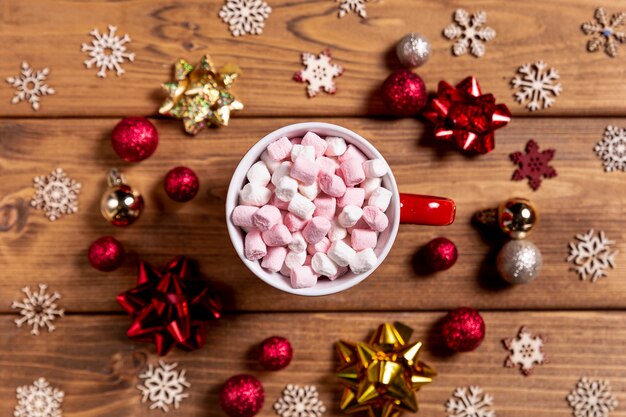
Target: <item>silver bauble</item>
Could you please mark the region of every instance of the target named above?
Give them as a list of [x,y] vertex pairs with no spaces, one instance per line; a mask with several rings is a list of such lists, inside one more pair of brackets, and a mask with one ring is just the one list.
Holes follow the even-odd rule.
[[512,284],[524,284],[528,283],[538,276],[540,272],[542,264],[542,256],[540,250],[531,242],[527,240],[511,240],[504,245],[498,254],[496,263],[498,272],[503,279]]
[[409,68],[418,67],[426,63],[430,56],[432,51],[430,42],[423,36],[417,33],[409,33],[400,40],[396,48],[396,52],[399,60],[402,65]]

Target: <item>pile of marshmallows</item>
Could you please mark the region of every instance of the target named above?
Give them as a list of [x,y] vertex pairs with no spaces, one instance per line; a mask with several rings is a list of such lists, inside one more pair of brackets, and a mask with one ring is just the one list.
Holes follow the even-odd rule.
[[293,288],[307,288],[316,285],[319,275],[334,280],[350,270],[358,275],[376,267],[377,257],[374,251],[379,233],[388,227],[389,221],[385,213],[391,201],[392,192],[382,186],[382,178],[387,172],[387,163],[378,159],[369,160],[360,150],[340,137],[327,137],[323,139],[311,131],[300,138],[283,137],[269,145],[260,158],[247,172],[248,182],[239,193],[239,205],[232,211],[232,223],[246,231],[244,247],[246,259],[261,260],[261,268],[289,277]]

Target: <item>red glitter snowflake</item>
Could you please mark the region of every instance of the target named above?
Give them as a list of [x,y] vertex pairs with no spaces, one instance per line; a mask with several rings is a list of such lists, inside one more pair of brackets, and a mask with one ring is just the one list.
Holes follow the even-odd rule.
[[535,191],[541,186],[542,178],[552,178],[557,176],[556,170],[548,164],[553,158],[556,151],[553,149],[548,149],[543,151],[539,151],[539,145],[532,138],[526,145],[525,154],[521,152],[515,152],[510,155],[511,160],[520,167],[513,173],[512,180],[519,181],[528,178],[530,187]]

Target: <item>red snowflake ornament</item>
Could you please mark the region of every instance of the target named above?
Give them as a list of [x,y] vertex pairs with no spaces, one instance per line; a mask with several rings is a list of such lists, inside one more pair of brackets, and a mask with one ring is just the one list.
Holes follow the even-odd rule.
[[530,187],[535,191],[541,186],[542,178],[552,178],[557,176],[556,170],[548,164],[553,158],[555,154],[555,149],[550,149],[539,151],[539,145],[532,139],[528,141],[525,149],[526,153],[519,152],[515,152],[510,155],[511,160],[520,167],[513,173],[512,180],[519,181],[528,178]]

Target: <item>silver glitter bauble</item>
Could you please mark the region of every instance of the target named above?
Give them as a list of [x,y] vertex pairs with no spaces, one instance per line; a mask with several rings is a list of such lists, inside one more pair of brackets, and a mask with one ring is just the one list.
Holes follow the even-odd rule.
[[432,51],[430,42],[423,36],[417,33],[409,33],[400,40],[396,48],[396,52],[400,62],[403,66],[411,68],[420,66],[426,63],[430,56]]
[[501,277],[508,282],[512,284],[524,284],[528,283],[538,276],[540,272],[542,264],[542,256],[540,250],[531,242],[527,240],[511,240],[504,245],[497,256],[497,269]]

